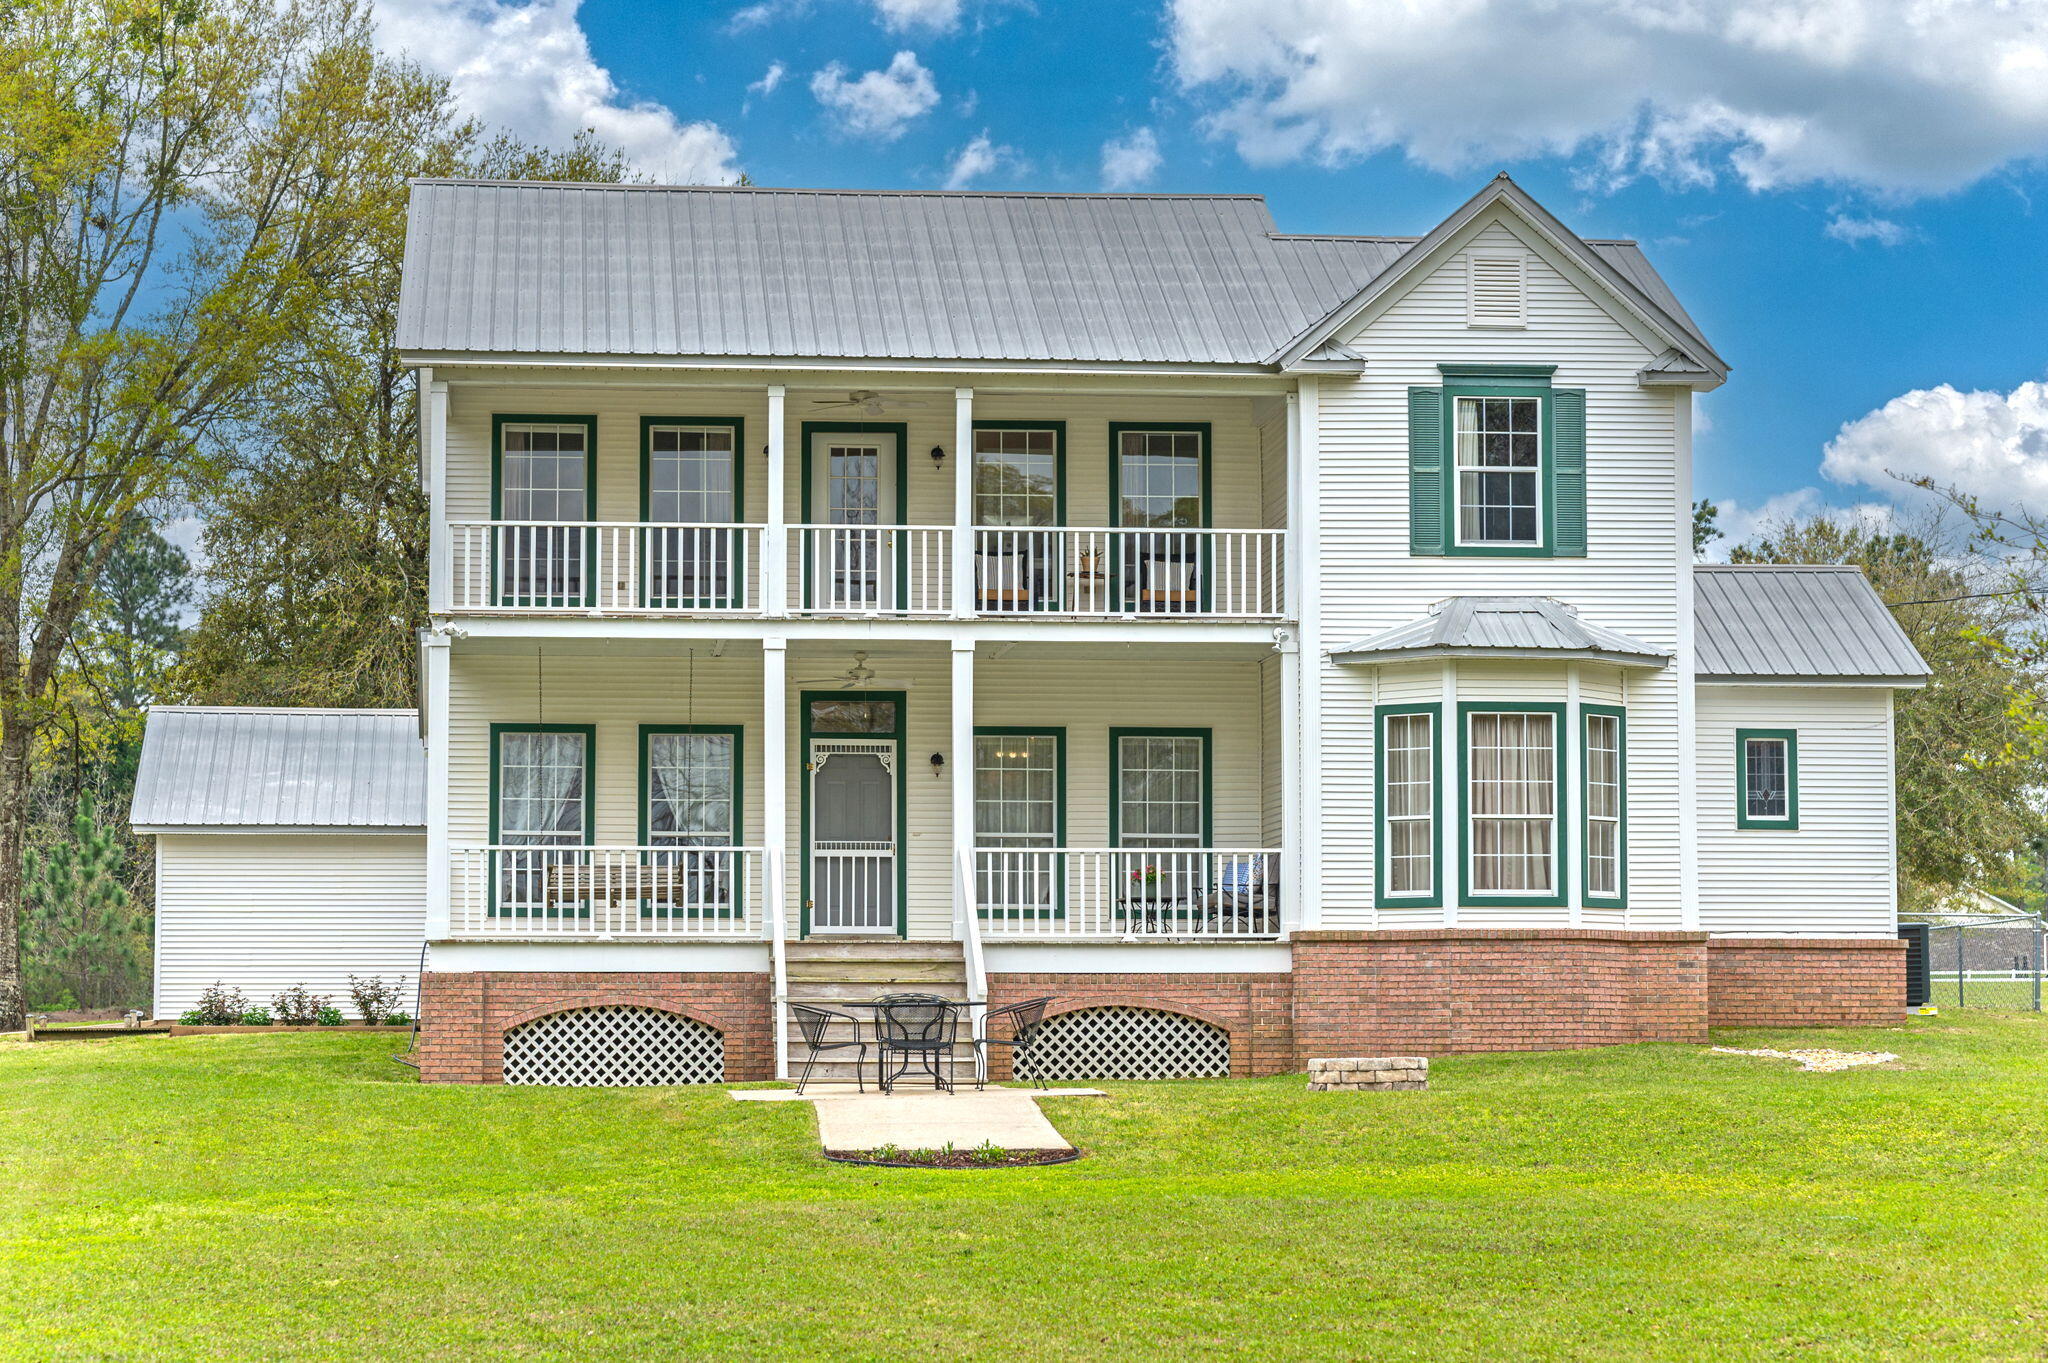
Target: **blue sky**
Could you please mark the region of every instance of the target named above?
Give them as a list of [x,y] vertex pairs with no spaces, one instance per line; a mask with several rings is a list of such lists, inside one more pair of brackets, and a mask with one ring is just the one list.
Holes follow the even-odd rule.
[[543,141],[593,126],[656,178],[849,187],[1246,192],[1265,194],[1283,231],[1422,233],[1503,167],[1583,235],[1637,237],[1736,370],[1728,385],[1702,400],[1698,488],[1731,506],[1731,524],[1817,505],[1882,506],[1905,498],[1891,472],[1926,473],[2003,501],[2048,502],[2048,0],[1958,0],[1938,10],[1906,0],[1432,0],[1177,0],[1131,5],[983,0],[777,0],[700,4],[589,0],[378,0],[385,43],[450,76],[458,99],[482,117]]

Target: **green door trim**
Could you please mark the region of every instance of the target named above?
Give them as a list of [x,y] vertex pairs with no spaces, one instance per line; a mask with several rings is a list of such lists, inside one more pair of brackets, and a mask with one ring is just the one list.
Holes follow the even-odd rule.
[[[907,891],[909,852],[906,830],[908,785],[905,759],[907,746],[907,693],[898,691],[803,690],[799,692],[800,862],[800,939],[811,936],[811,872],[812,850],[811,744],[814,737],[843,737],[851,739],[893,740],[897,746],[895,835],[897,844],[896,891],[896,936],[907,937]],[[893,701],[896,705],[896,727],[890,733],[818,733],[812,727],[811,710],[813,701],[851,699]]]
[[[907,423],[873,422],[816,421],[800,423],[800,524],[813,524],[813,437],[819,435],[848,434],[892,434],[896,436],[895,525],[908,524]],[[903,610],[907,597],[907,544],[899,541],[896,547],[896,609]],[[804,540],[801,571],[803,575],[803,601],[806,608],[812,606],[811,539],[807,533]]]

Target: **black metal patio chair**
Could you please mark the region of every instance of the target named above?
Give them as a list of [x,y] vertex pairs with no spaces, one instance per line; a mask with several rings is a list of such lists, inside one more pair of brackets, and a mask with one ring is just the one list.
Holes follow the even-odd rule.
[[[859,1022],[849,1014],[800,1004],[791,1004],[803,1042],[810,1052],[797,1086],[797,1093],[802,1093],[821,1053],[846,1049],[857,1049],[856,1077],[860,1092],[865,1092],[864,1072],[869,1043],[859,1039]],[[828,1041],[830,1025],[835,1022],[846,1022],[852,1029],[852,1040]]]
[[[988,1046],[1011,1047],[1013,1058],[1032,1038],[1032,1034],[1043,1020],[1045,1009],[1054,1000],[1051,995],[1023,1001],[990,1011],[983,1016],[980,1034],[973,1039],[976,1063],[976,1087],[978,1091],[985,1088],[989,1067]],[[1038,1079],[1038,1085],[1042,1090],[1049,1087],[1042,1074]],[[999,1026],[1005,1035],[996,1035]]]
[[[960,1005],[941,996],[912,993],[885,996],[875,1001],[875,1043],[878,1048],[878,1081],[883,1093],[893,1092],[895,1081],[921,1060],[924,1071],[931,1075],[935,1088],[953,1093],[954,1048],[957,1043]],[[893,1072],[890,1068],[891,1056],[899,1057]]]

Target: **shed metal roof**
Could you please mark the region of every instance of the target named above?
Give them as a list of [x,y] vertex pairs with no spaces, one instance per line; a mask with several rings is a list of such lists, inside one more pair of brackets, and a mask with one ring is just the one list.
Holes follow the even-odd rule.
[[156,706],[148,714],[130,822],[138,828],[423,828],[426,821],[425,764],[416,711]]
[[1405,661],[1433,657],[1517,657],[1535,655],[1561,660],[1586,659],[1627,666],[1662,667],[1669,661],[1669,653],[1621,633],[1585,622],[1570,608],[1550,598],[1527,596],[1457,596],[1439,603],[1426,618],[1390,628],[1330,654],[1334,662],[1350,664]]
[[1827,565],[1699,565],[1694,568],[1697,674],[1701,679],[1822,680],[1919,684],[1930,674],[1927,665],[1863,574],[1855,567]]
[[[409,355],[459,354],[1214,364],[1269,366],[1283,348],[1400,259],[1419,238],[1281,235],[1261,197],[940,193],[422,180],[412,188],[397,341]],[[1633,242],[1592,242],[1592,252],[1680,318],[1677,302]]]

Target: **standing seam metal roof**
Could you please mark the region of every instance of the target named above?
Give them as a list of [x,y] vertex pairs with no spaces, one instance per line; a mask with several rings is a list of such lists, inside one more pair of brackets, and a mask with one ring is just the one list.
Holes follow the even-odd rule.
[[1698,565],[1694,568],[1697,675],[1703,678],[1828,679],[1850,680],[1923,679],[1930,673],[1927,665],[1864,575],[1855,567],[1827,565]]
[[1520,654],[1601,658],[1623,665],[1662,667],[1669,659],[1668,651],[1580,619],[1574,611],[1553,599],[1529,596],[1455,596],[1438,603],[1427,617],[1389,629],[1332,652],[1333,660],[1342,663],[1377,663],[1436,656]]
[[148,714],[131,814],[131,823],[140,827],[423,828],[426,821],[425,760],[416,711],[156,706]]
[[[412,187],[397,338],[400,351],[770,358],[1267,364],[1278,350],[1397,261],[1419,238],[1281,235],[1260,197],[934,193],[427,180]],[[1676,317],[1684,313],[1633,242],[1593,242],[1592,250]]]

